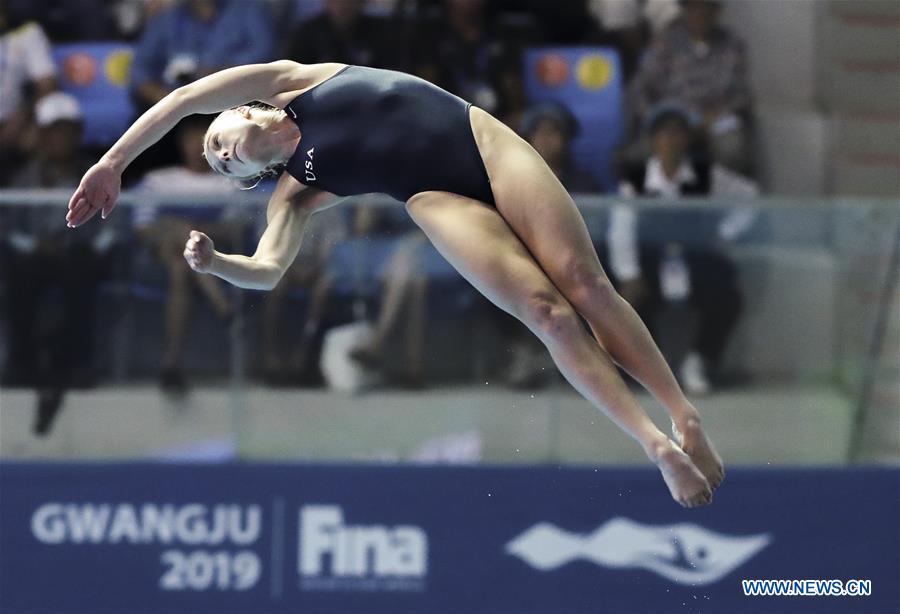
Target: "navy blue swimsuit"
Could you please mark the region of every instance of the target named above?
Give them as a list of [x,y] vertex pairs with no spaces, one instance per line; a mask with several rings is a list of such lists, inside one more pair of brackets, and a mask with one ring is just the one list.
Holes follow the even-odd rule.
[[422,79],[400,72],[356,66],[349,66],[295,98],[285,109],[301,130],[301,142],[285,169],[301,183],[343,196],[377,192],[386,193],[402,202],[419,192],[431,190],[446,191],[473,198],[494,205],[494,200],[487,174],[468,121],[470,103]]

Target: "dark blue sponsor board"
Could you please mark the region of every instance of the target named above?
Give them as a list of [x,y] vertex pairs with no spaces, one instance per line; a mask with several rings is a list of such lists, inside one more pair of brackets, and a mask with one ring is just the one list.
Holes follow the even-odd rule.
[[[894,469],[732,470],[711,507],[683,510],[670,500],[661,479],[650,469],[381,467],[377,466],[73,464],[0,464],[0,611],[4,614],[206,614],[404,614],[759,612],[900,612],[900,471]],[[871,579],[870,597],[745,597],[740,584],[743,579]]]

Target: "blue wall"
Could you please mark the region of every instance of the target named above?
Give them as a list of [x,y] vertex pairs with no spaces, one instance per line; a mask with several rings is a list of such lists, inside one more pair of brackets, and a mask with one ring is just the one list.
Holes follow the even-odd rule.
[[[900,471],[885,469],[827,470],[732,470],[711,507],[685,511],[670,500],[661,479],[652,470],[339,466],[98,464],[76,465],[0,463],[0,610],[3,614],[204,613],[228,614],[377,613],[455,614],[645,612],[900,612],[897,580],[900,575]],[[867,597],[744,597],[740,579],[869,579],[873,593]]]

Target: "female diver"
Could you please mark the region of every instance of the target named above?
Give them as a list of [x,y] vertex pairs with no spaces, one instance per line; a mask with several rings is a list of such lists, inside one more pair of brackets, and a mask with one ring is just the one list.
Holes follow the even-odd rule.
[[[601,266],[583,220],[572,199],[535,150],[492,115],[419,78],[393,71],[330,63],[303,65],[288,60],[226,69],[176,89],[141,116],[84,177],[69,202],[68,225],[76,228],[101,211],[104,219],[115,207],[124,168],[184,118],[192,113],[220,113],[209,127],[203,146],[208,163],[218,172],[246,184],[284,168],[267,207],[268,225],[252,257],[219,253],[208,236],[192,230],[183,255],[196,272],[210,273],[243,288],[272,289],[298,253],[306,220],[326,201],[323,194],[349,195],[382,191],[406,203],[406,209],[444,257],[487,298],[522,321],[546,345],[559,369],[573,386],[641,445],[649,459],[658,466],[674,500],[688,508],[708,503],[724,477],[723,463],[701,427],[699,414],[685,396],[640,318],[613,288]],[[617,373],[617,363],[660,400],[670,417],[677,445],[655,426]],[[272,108],[246,106],[257,100]],[[587,320],[593,335],[585,329],[579,316]]]

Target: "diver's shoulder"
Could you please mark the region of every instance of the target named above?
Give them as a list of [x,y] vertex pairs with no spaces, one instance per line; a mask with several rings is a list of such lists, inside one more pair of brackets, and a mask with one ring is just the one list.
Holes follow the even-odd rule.
[[284,108],[293,100],[302,94],[312,89],[346,68],[347,64],[330,62],[326,63],[304,64],[290,60],[279,60],[274,62],[283,72],[280,78],[279,93],[263,101],[279,108]]

